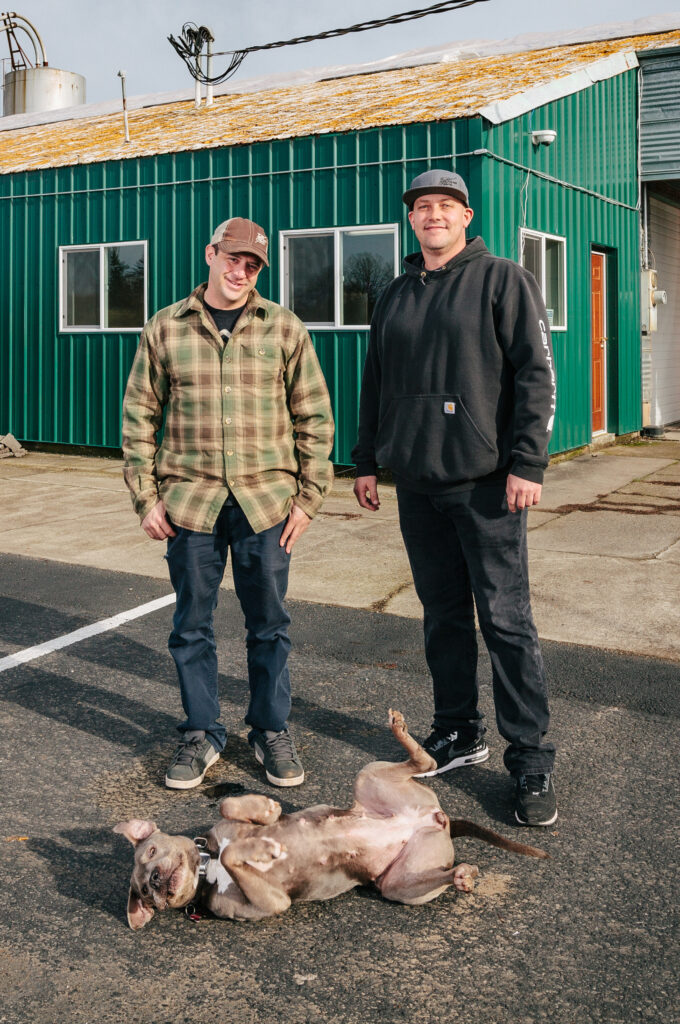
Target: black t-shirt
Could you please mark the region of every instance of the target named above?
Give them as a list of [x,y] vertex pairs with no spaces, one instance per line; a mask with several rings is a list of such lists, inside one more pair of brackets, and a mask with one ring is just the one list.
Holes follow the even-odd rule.
[[210,305],[204,300],[205,307],[212,317],[219,332],[226,341],[229,339],[239,317],[245,308],[245,304],[240,307],[232,309],[218,309]]

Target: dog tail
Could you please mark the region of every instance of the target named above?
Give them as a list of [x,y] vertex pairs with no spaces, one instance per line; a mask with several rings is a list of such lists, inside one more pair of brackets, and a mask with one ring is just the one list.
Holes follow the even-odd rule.
[[549,854],[532,846],[520,843],[507,839],[488,828],[476,824],[470,821],[462,819],[450,820],[450,833],[452,838],[471,836],[484,841],[501,849],[517,853],[522,855],[544,859],[551,859]]

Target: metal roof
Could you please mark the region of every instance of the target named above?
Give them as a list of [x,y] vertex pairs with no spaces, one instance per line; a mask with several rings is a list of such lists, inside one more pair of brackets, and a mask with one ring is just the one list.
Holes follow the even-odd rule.
[[385,71],[245,94],[233,93],[216,97],[212,106],[197,109],[191,101],[163,103],[128,112],[131,142],[125,143],[122,112],[4,130],[0,120],[0,174],[282,139],[331,132],[345,132],[382,126],[464,118],[482,114],[496,123],[585,87],[598,78],[611,77],[636,64],[634,52],[680,44],[680,30],[514,53]]

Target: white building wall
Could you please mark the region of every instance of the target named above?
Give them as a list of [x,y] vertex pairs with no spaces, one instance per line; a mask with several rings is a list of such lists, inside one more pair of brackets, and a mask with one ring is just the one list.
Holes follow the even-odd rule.
[[658,330],[650,336],[651,348],[650,384],[651,414],[651,425],[663,426],[680,421],[680,208],[650,195],[649,206],[649,232],[650,266],[658,271],[658,288],[667,292],[668,304],[657,306]]

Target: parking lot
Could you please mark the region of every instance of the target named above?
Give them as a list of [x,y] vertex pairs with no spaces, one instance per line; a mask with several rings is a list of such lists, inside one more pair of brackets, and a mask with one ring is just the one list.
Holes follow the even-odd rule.
[[[217,612],[223,715],[230,731],[227,757],[209,771],[208,786],[181,794],[164,789],[163,776],[180,708],[172,664],[165,647],[171,612],[169,606],[0,672],[3,800],[0,1020],[10,1022],[180,1022],[218,1018],[245,1024],[268,1019],[298,1022],[450,1021],[454,1015],[491,1022],[672,1021],[677,1008],[676,908],[679,734],[677,664],[553,642],[543,645],[553,693],[553,733],[561,749],[557,782],[561,815],[556,828],[529,837],[552,854],[545,863],[504,853],[471,839],[458,840],[458,857],[479,865],[481,875],[473,895],[448,893],[422,908],[391,904],[364,888],[327,903],[297,904],[283,916],[251,925],[206,919],[196,924],[177,911],[157,916],[141,934],[129,931],[124,915],[132,849],[111,827],[129,816],[151,817],[165,830],[197,835],[215,819],[218,794],[244,789],[271,794],[247,745],[242,718],[246,692],[242,621],[233,594],[225,590]],[[346,804],[355,773],[369,760],[401,756],[385,724],[388,705],[402,709],[417,736],[429,727],[429,686],[421,651],[420,624],[413,618],[293,601],[293,726],[308,774],[304,787],[279,793],[286,811],[319,802]],[[5,554],[0,559],[0,655],[7,656],[168,595],[167,581]],[[511,822],[508,784],[492,714],[488,723],[492,757],[484,765],[451,773],[433,782],[444,809],[526,841],[528,836]],[[482,660],[483,708],[491,713],[487,661]]]

